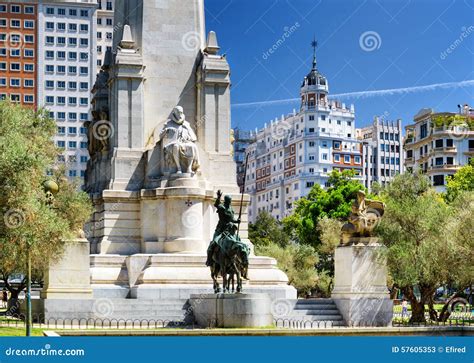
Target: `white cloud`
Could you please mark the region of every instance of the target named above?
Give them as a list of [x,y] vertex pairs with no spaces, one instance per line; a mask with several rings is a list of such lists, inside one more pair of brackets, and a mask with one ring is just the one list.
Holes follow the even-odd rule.
[[[371,97],[386,96],[391,96],[401,94],[415,93],[431,91],[442,89],[448,89],[474,86],[474,80],[463,80],[465,81],[432,84],[428,85],[380,90],[364,91],[353,92],[329,95],[329,98],[346,99],[362,99]],[[262,107],[275,105],[292,104],[300,101],[300,98],[292,98],[290,99],[285,99],[265,101],[242,103],[233,104],[232,107],[237,108],[241,108],[258,106],[262,106]]]

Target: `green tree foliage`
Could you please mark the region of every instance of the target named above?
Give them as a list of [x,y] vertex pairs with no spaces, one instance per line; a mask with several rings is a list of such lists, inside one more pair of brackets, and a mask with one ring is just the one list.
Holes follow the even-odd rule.
[[298,295],[304,297],[311,293],[311,291],[316,285],[318,281],[318,275],[314,267],[318,260],[317,254],[313,247],[306,245],[292,243],[284,247],[278,245],[274,243],[269,243],[271,244],[256,246],[255,249],[257,254],[268,256],[275,258],[280,269],[287,274],[289,280],[289,284],[293,286],[297,289]]
[[[436,288],[449,282],[453,282],[460,286],[470,279],[466,274],[467,268],[461,261],[466,261],[466,248],[472,244],[472,234],[467,236],[463,240],[458,236],[472,223],[467,215],[474,213],[474,204],[463,204],[463,208],[448,206],[440,195],[435,192],[426,176],[419,174],[406,173],[402,175],[398,175],[382,193],[382,197],[386,205],[385,215],[377,229],[382,241],[387,248],[387,262],[391,277],[396,285],[410,302],[412,309],[411,322],[425,322],[425,304],[433,306],[433,301]],[[468,214],[462,216],[461,211]],[[419,295],[414,292],[418,289]]]
[[32,259],[33,273],[40,277],[50,260],[60,256],[65,239],[73,237],[89,217],[93,210],[86,194],[78,191],[76,186],[69,184],[65,178],[56,174],[55,178],[60,188],[53,205],[49,206],[43,185],[46,179],[46,171],[52,168],[59,152],[52,139],[56,132],[56,123],[48,117],[46,111],[36,111],[6,102],[0,102],[0,205],[2,209],[0,221],[0,277],[6,280],[13,273],[26,273],[27,252],[28,248]]
[[445,197],[448,202],[452,202],[464,191],[474,191],[474,158],[471,158],[470,163],[460,168],[452,177],[448,178]]
[[288,234],[284,232],[281,223],[274,218],[267,212],[263,210],[258,216],[254,224],[249,224],[249,239],[257,246],[266,246],[271,244],[275,244],[281,247],[284,247],[288,245],[290,240]]
[[295,203],[295,208],[294,213],[283,220],[285,230],[293,235],[295,239],[301,243],[310,245],[316,248],[321,244],[320,233],[317,228],[319,220],[325,217],[342,220],[347,218],[351,209],[351,203],[356,198],[357,191],[366,189],[354,178],[355,173],[351,170],[346,170],[342,172],[333,169],[328,181],[329,187],[325,189],[318,185],[314,186],[306,197],[302,198]]

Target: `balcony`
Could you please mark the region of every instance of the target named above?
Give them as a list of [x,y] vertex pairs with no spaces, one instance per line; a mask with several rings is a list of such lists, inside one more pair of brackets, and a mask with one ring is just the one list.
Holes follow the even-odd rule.
[[453,147],[437,147],[433,148],[430,152],[430,156],[431,155],[438,153],[457,153],[457,151],[456,147],[452,146]]
[[458,165],[450,164],[444,164],[440,165],[435,165],[429,166],[427,171],[429,172],[434,171],[456,171],[459,167]]

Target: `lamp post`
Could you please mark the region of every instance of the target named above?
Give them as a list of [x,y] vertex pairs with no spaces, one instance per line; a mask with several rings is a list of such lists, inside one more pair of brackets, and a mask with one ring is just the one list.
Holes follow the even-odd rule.
[[[27,305],[26,328],[26,336],[31,336],[32,322],[32,316],[31,293],[31,253],[30,249],[31,247],[31,243],[29,240],[27,243],[27,290],[26,295]],[[47,180],[43,185],[44,190],[46,195],[46,204],[51,207],[54,200],[54,195],[58,194],[59,188],[58,184],[52,180]]]

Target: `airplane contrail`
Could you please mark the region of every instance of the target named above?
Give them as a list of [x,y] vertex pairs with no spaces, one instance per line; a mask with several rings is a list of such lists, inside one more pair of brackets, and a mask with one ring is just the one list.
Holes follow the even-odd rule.
[[[367,91],[361,91],[329,95],[329,98],[350,99],[361,99],[380,96],[390,96],[395,95],[431,91],[439,89],[445,89],[467,87],[474,86],[474,80],[466,80],[462,81],[456,82],[439,83],[421,86],[388,89]],[[257,106],[266,106],[288,104],[299,102],[301,98],[292,98],[288,99],[284,99],[274,100],[232,104],[232,107],[237,108],[241,108]]]

